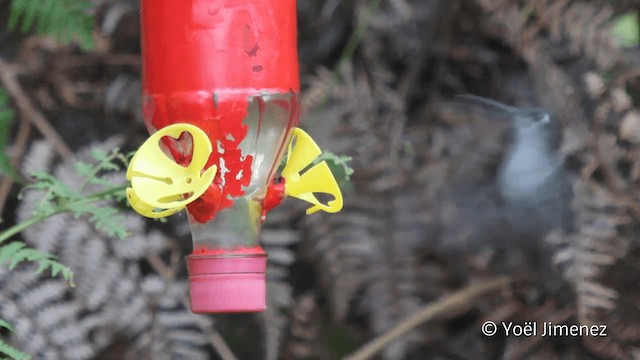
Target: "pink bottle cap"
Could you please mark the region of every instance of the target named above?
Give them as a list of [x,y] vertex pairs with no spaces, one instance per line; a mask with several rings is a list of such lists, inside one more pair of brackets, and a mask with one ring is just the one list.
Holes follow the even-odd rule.
[[235,255],[197,255],[193,254],[186,257],[189,276],[191,307],[192,312],[199,313],[258,312],[265,310],[266,306],[266,279],[265,275],[267,254]]

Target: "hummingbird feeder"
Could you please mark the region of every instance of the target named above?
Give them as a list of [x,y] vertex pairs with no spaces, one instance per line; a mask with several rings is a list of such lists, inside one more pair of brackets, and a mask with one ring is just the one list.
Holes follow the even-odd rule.
[[[338,212],[343,204],[341,192],[326,162],[313,163],[322,152],[309,136],[297,127],[300,113],[299,86],[296,38],[296,0],[142,0],[143,111],[146,127],[152,135],[136,152],[127,171],[127,178],[131,183],[126,195],[133,209],[142,215],[153,218],[165,217],[186,208],[193,237],[193,253],[187,256],[192,311],[197,313],[262,311],[266,308],[265,287],[266,254],[258,242],[260,228],[268,211],[279,204],[285,196],[293,196],[311,203],[307,215],[317,211]],[[333,200],[321,202],[313,193],[333,194]],[[286,152],[286,161],[280,175],[276,174]]]

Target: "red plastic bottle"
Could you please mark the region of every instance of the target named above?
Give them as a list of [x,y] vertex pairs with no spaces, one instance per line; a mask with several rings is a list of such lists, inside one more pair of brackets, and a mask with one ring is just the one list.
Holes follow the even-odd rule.
[[[208,135],[214,150],[207,165],[219,166],[215,181],[199,199],[187,206],[195,250],[187,259],[190,281],[191,306],[194,312],[235,312],[260,311],[265,308],[265,279],[266,255],[258,243],[264,197],[285,150],[291,128],[299,122],[299,86],[296,38],[296,0],[142,0],[143,107],[146,125],[151,133],[170,124],[187,123],[200,127]],[[191,157],[190,138],[184,137],[178,141],[162,139],[164,146],[178,163],[187,165]]]

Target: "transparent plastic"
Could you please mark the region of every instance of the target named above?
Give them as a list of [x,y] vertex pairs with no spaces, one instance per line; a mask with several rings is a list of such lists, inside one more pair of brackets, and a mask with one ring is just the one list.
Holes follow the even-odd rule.
[[[243,158],[252,156],[250,184],[243,187],[244,195],[232,198],[233,204],[229,207],[220,209],[212,220],[202,224],[190,215],[194,254],[220,254],[222,249],[226,253],[250,252],[252,248],[259,246],[258,239],[263,211],[262,204],[267,188],[279,166],[287,141],[288,134],[297,114],[298,101],[296,94],[274,94],[266,93],[250,97],[247,116],[242,123],[248,127],[244,138],[239,145]],[[227,151],[219,145],[214,144],[214,151]],[[226,170],[224,164],[219,164],[219,171],[222,175]]]

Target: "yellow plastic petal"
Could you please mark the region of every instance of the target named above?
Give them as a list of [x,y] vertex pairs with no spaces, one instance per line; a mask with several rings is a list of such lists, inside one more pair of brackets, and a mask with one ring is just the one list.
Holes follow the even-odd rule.
[[184,207],[180,207],[168,209],[161,209],[151,206],[144,202],[138,197],[136,195],[132,188],[127,188],[126,191],[127,197],[130,204],[135,211],[144,216],[151,218],[160,218],[164,217],[169,216],[181,210]]
[[[287,158],[286,165],[282,172],[283,177],[287,178],[296,176],[316,159],[321,153],[321,149],[307,133],[298,128],[293,128],[293,136],[291,141],[288,146]],[[295,147],[292,152],[292,143],[295,138]]]
[[[308,134],[299,128],[293,129],[293,137],[288,149],[287,161],[281,175],[285,178],[285,194],[308,202],[314,205],[305,212],[311,214],[321,210],[331,213],[339,212],[343,206],[343,200],[341,191],[334,176],[331,172],[327,163],[323,161],[315,165],[303,173],[300,172],[310,165],[322,153],[318,146]],[[325,204],[319,201],[313,193],[324,193],[332,195],[334,199]],[[292,143],[295,138],[295,144],[292,149]]]
[[[196,126],[181,123],[164,127],[152,135],[139,149],[131,160],[127,173],[127,179],[131,181],[131,187],[127,189],[128,199],[134,210],[144,216],[157,218],[167,216],[179,211],[202,195],[213,181],[217,170],[215,165],[203,172],[206,163],[212,151],[212,145],[206,133]],[[190,133],[192,140],[192,161],[187,167],[182,166],[166,155],[160,146],[160,140],[166,136],[176,139],[184,132]]]

